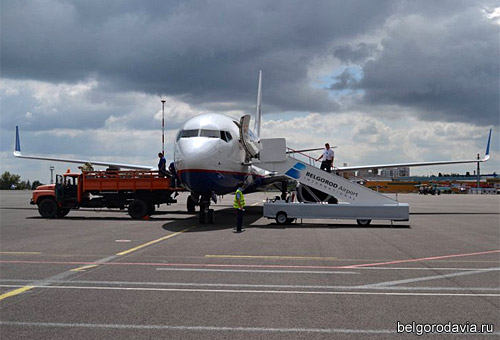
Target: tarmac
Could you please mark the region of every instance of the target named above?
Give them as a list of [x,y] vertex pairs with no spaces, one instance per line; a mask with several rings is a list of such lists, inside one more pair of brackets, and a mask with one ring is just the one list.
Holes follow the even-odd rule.
[[216,224],[199,225],[197,215],[186,213],[186,193],[180,194],[178,204],[160,207],[149,220],[132,220],[125,211],[93,210],[71,211],[65,219],[41,219],[36,207],[29,204],[31,191],[1,191],[0,198],[0,339],[275,339],[401,339],[431,336],[435,339],[485,339],[500,338],[500,196],[480,195],[453,195],[427,196],[410,194],[398,195],[398,201],[410,203],[410,222],[376,221],[365,227],[358,226],[355,221],[310,219],[286,226],[277,225],[274,220],[262,218],[262,202],[277,193],[259,193],[246,195],[245,232],[238,234],[232,232],[236,219],[231,196],[226,196],[216,206]]

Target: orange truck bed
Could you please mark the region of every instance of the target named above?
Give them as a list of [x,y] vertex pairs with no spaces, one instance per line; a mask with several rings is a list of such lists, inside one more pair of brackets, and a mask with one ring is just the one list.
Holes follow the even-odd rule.
[[143,190],[148,190],[152,191],[157,190],[162,190],[181,191],[181,188],[172,188],[170,179],[166,177],[160,177],[158,171],[93,171],[89,172],[84,172],[82,176],[82,186],[83,192],[95,191],[104,192],[132,191]]

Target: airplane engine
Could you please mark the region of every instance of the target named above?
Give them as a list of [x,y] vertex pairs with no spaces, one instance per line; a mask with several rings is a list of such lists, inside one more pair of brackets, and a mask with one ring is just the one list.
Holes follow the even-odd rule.
[[328,202],[328,204],[337,204],[338,200],[334,197],[318,190],[313,188],[306,185],[301,184],[296,188],[297,194],[297,199],[301,202],[309,203],[322,202]]

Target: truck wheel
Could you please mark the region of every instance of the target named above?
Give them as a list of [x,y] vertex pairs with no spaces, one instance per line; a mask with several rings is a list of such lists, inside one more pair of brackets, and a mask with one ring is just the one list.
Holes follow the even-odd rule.
[[58,207],[56,202],[54,200],[50,199],[43,199],[38,205],[38,210],[40,215],[45,218],[52,218],[56,217],[58,211]]
[[129,204],[128,211],[129,215],[134,219],[141,219],[147,215],[148,213],[148,207],[146,203],[144,201],[140,200],[134,200]]
[[66,216],[70,211],[70,209],[68,208],[59,208],[57,212],[57,217],[61,218]]
[[190,194],[187,198],[187,209],[188,213],[194,213],[196,210],[196,205],[193,199],[192,198]]
[[371,221],[370,219],[358,219],[357,222],[358,225],[361,226],[366,226],[370,225]]
[[209,224],[214,224],[215,222],[215,213],[214,209],[209,209],[207,215],[207,219]]
[[287,215],[285,212],[281,211],[276,214],[276,222],[281,225],[287,224],[288,220]]

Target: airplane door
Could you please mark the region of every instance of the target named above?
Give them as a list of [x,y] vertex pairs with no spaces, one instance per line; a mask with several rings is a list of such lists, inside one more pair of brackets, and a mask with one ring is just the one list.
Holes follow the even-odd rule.
[[255,158],[259,153],[259,147],[258,140],[249,129],[249,125],[251,117],[250,115],[246,115],[240,118],[240,140],[246,152],[248,158]]

